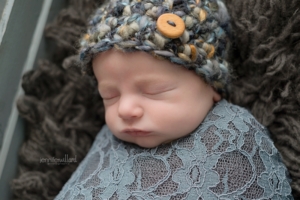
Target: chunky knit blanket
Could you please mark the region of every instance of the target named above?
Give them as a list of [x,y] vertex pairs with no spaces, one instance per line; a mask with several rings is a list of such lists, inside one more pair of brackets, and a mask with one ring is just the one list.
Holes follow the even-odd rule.
[[286,176],[287,170],[282,162],[279,154],[269,137],[266,129],[256,121],[252,115],[246,110],[228,103],[223,99],[212,109],[198,128],[188,136],[174,141],[170,144],[162,145],[152,149],[147,149],[123,142],[115,138],[106,125],[100,131],[87,155],[55,200],[72,199],[138,199],[142,200],[159,199],[172,200],[179,199],[292,199],[290,186]]
[[[91,89],[92,84],[87,78],[82,76],[76,67],[78,42],[81,34],[86,32],[87,19],[102,2],[101,0],[70,0],[67,8],[62,10],[53,22],[46,27],[45,37],[51,40],[55,46],[55,51],[52,55],[53,59],[41,61],[38,68],[24,74],[22,85],[25,92],[24,96],[20,98],[17,105],[20,113],[27,122],[26,137],[20,149],[19,158],[19,173],[11,183],[14,194],[14,199],[53,199],[59,192],[88,152],[97,134],[104,123],[104,110],[99,96]],[[224,0],[231,16],[233,35],[233,41],[229,60],[232,65],[234,76],[229,101],[247,108],[261,124],[267,127],[274,144],[282,155],[282,159],[288,170],[292,180],[291,185],[294,198],[300,198],[300,65],[300,0]],[[71,158],[76,156],[78,162],[67,165],[49,165],[40,163],[40,158],[63,158],[66,154]]]

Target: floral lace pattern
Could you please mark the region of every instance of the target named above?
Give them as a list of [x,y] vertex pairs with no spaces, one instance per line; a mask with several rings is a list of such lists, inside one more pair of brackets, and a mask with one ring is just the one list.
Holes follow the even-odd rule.
[[201,124],[192,134],[168,144],[149,149],[143,148],[120,141],[113,136],[108,127],[104,126],[97,136],[90,151],[56,198],[58,200],[72,199],[107,200],[134,200],[163,199],[168,200],[193,199],[293,199],[286,168],[282,162],[279,154],[268,135],[268,131],[260,124],[254,118],[247,110],[231,104],[223,99],[212,109]]

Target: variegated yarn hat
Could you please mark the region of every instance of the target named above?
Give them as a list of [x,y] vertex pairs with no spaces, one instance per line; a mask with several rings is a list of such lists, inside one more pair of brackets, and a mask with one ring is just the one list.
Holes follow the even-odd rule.
[[218,92],[223,96],[227,94],[230,72],[229,65],[224,59],[228,50],[229,42],[229,16],[226,8],[224,4],[221,0],[115,0],[111,1],[107,1],[99,8],[91,19],[88,31],[81,40],[80,58],[82,62],[83,69],[88,75],[93,75],[92,64],[92,59],[99,53],[114,48],[120,49],[125,52],[144,51],[156,57],[167,59],[173,63],[178,64],[196,72],[200,76]]

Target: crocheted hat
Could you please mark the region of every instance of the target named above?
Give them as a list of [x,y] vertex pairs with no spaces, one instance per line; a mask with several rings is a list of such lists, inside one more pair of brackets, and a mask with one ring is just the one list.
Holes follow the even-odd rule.
[[125,52],[144,51],[152,55],[169,60],[173,63],[178,64],[196,72],[200,76],[218,92],[223,96],[226,94],[230,74],[228,64],[224,59],[228,48],[229,17],[224,3],[220,0],[113,0],[105,3],[99,8],[91,19],[88,31],[81,40],[80,58],[83,65],[83,71],[90,75],[93,75],[92,64],[92,60],[96,54],[114,48],[120,49]]

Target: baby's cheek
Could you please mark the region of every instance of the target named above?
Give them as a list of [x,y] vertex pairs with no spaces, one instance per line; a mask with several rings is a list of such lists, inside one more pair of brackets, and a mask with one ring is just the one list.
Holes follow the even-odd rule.
[[184,114],[181,110],[179,105],[173,104],[164,104],[160,105],[157,105],[155,108],[153,107],[147,110],[150,114],[152,119],[153,120],[158,124],[164,125],[169,128],[172,128],[169,126],[175,126],[182,121]]
[[105,109],[105,117],[106,123],[112,132],[113,131],[114,126],[115,128],[114,123],[116,123],[116,121],[117,117],[118,117],[116,112],[114,112],[114,109],[109,107]]
[[157,113],[156,114],[154,119],[156,123],[157,124],[158,124],[165,129],[172,132],[178,132],[181,134],[189,133],[196,129],[199,125],[204,119],[207,114],[208,109],[210,108],[199,108],[199,105],[197,108],[186,104],[184,103],[178,104],[171,104],[160,107],[156,109],[155,109]]

